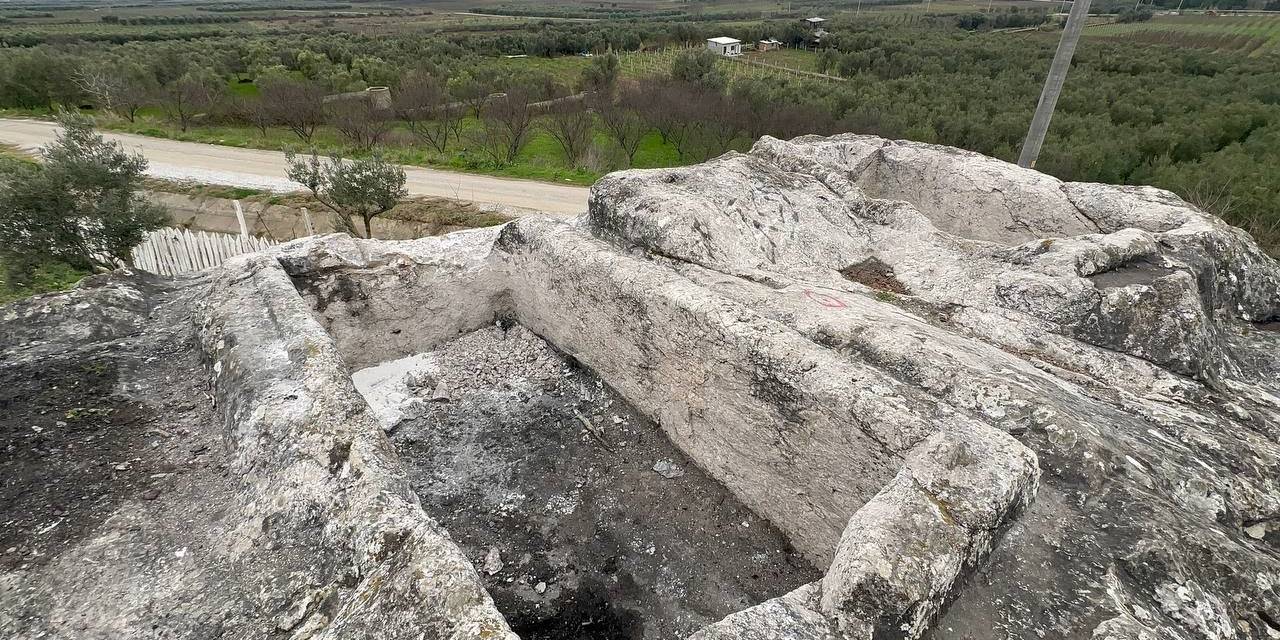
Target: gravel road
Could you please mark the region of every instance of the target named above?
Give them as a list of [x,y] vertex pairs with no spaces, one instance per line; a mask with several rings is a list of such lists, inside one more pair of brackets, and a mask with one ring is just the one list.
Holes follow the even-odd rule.
[[[177,141],[134,135],[103,132],[107,139],[121,142],[127,149],[141,152],[150,162],[149,175],[160,178],[291,192],[302,187],[285,179],[284,154],[280,152]],[[588,189],[584,187],[452,172],[416,167],[405,167],[407,178],[406,187],[411,195],[426,195],[542,212],[561,217],[572,217],[586,211]],[[56,130],[54,123],[36,120],[0,118],[0,142],[31,150],[53,141]]]

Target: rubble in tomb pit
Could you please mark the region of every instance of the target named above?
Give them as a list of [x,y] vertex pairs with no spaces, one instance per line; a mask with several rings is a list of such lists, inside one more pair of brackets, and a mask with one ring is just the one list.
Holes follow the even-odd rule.
[[333,236],[302,240],[172,283],[125,272],[0,310],[6,444],[0,630],[12,637],[564,638],[1273,638],[1280,634],[1280,442],[1280,267],[1245,234],[1157,189],[1070,183],[964,151],[868,137],[773,139],[695,167],[613,173],[594,186],[589,212],[572,225],[530,217],[497,227],[401,243]]
[[483,584],[514,631],[527,640],[685,637],[731,613],[816,580],[823,574],[796,552],[776,528],[753,513],[673,446],[660,429],[589,371],[517,324],[501,323],[467,333],[428,352],[354,372],[355,384],[382,420],[427,514],[444,527],[478,571]]

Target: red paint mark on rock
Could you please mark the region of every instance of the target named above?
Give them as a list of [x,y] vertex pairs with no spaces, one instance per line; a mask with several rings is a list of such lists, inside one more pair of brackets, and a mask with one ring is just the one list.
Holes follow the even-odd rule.
[[838,298],[831,295],[806,289],[804,293],[810,300],[822,306],[830,308],[847,308],[847,304]]

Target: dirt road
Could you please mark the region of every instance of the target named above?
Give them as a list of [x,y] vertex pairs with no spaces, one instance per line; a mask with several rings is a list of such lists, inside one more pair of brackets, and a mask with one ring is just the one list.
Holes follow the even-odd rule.
[[[127,149],[140,152],[150,161],[148,174],[160,178],[292,192],[302,187],[285,179],[284,154],[276,151],[239,148],[104,132],[107,139],[121,142]],[[588,189],[583,187],[451,172],[417,167],[405,167],[407,178],[406,187],[411,195],[427,195],[520,209],[536,210],[561,217],[572,217],[586,210]],[[54,123],[35,120],[0,118],[0,142],[32,149],[53,141],[56,130]]]

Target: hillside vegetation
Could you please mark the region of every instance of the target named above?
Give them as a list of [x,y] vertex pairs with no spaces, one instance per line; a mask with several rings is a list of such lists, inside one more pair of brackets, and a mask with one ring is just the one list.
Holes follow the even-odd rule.
[[[101,125],[152,135],[270,148],[318,146],[359,157],[377,147],[395,161],[586,184],[613,168],[685,165],[749,145],[760,135],[855,132],[958,146],[1009,160],[1016,158],[1058,37],[1042,10],[1014,8],[947,14],[925,12],[837,13],[828,23],[829,34],[817,47],[794,18],[766,20],[709,12],[700,15],[591,12],[591,20],[492,18],[366,35],[359,20],[341,21],[327,29],[309,20],[305,30],[280,27],[172,41],[93,42],[71,38],[0,50],[0,105],[23,113],[46,113],[60,105],[82,106],[100,114]],[[1254,30],[1221,37],[1272,38],[1270,18],[1157,16],[1149,21],[1090,28],[1079,50],[1037,167],[1062,179],[1162,186],[1248,230],[1274,252],[1280,245],[1280,57],[1263,46],[1205,45],[1149,35],[1176,26],[1179,39],[1207,37],[1219,26]],[[661,57],[633,52],[698,46],[711,35],[730,35],[749,42],[773,36],[793,48],[751,56],[773,68],[676,52]],[[390,86],[397,104],[378,113],[340,113],[318,102],[322,95]],[[284,121],[300,112],[313,112],[315,121],[301,129]],[[591,98],[547,103],[586,90]],[[140,99],[103,99],[113,90]],[[404,17],[409,25],[439,15]]]
[[1161,15],[1146,21],[1092,26],[1085,31],[1085,36],[1110,38],[1130,43],[1159,44],[1187,48],[1205,49],[1211,51],[1246,53],[1254,57],[1280,52],[1280,15]]

